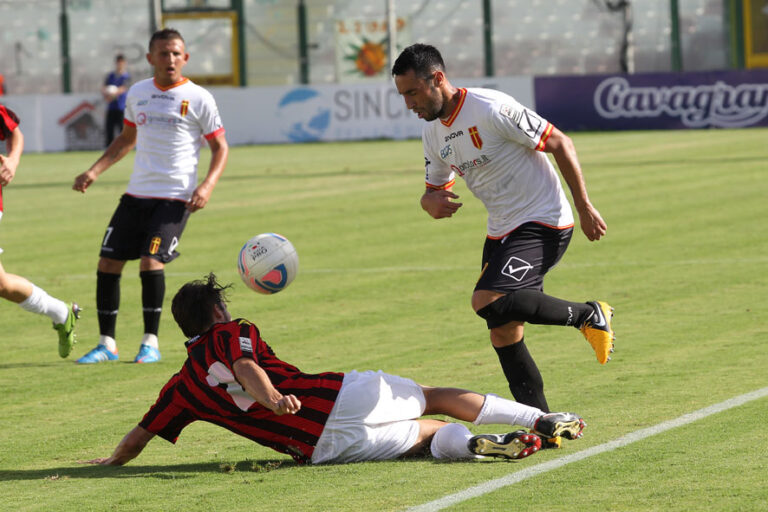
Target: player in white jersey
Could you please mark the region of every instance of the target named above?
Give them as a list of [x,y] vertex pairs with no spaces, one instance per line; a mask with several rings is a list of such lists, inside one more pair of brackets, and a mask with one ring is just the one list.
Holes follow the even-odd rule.
[[550,123],[506,94],[494,90],[455,88],[447,79],[443,60],[438,50],[430,45],[416,44],[405,49],[396,60],[392,71],[398,91],[403,97],[407,107],[427,122],[422,135],[426,165],[426,190],[421,200],[422,208],[435,219],[452,217],[462,205],[451,190],[457,176],[463,178],[471,192],[483,202],[488,212],[488,233],[482,259],[482,272],[472,296],[472,305],[477,314],[486,320],[491,338],[513,395],[519,401],[546,411],[549,407],[544,396],[541,374],[524,344],[524,323],[569,325],[579,328],[593,347],[600,363],[606,363],[613,348],[614,335],[610,323],[612,308],[600,300],[579,304],[543,294],[543,276],[565,253],[573,228],[573,216],[556,172],[545,152],[552,153],[573,197],[583,231],[589,240],[598,240],[606,233],[606,224],[589,199],[572,140]]
[[[126,261],[139,259],[144,323],[144,334],[134,363],[148,363],[160,360],[157,334],[165,290],[164,266],[178,256],[176,249],[189,215],[206,205],[227,162],[228,146],[216,104],[211,94],[182,75],[182,70],[189,58],[182,36],[175,29],[164,29],[154,33],[150,40],[147,58],[154,69],[153,77],[134,84],[128,91],[123,131],[89,169],[75,178],[73,190],[84,192],[100,175],[135,147],[134,168],[126,190],[107,228],[102,244],[97,274],[97,309],[100,333],[99,344],[80,359],[78,363],[95,363],[118,359],[115,331],[120,295],[120,278]],[[198,185],[197,168],[203,138],[212,150],[208,173]]]

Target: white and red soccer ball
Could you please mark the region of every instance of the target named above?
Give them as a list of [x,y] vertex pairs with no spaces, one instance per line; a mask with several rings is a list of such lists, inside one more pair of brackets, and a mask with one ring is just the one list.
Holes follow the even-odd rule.
[[238,258],[238,271],[242,280],[250,289],[263,294],[274,294],[286,288],[294,279],[298,271],[298,256],[296,250],[288,239],[276,233],[264,233],[255,236],[247,241],[241,249]]

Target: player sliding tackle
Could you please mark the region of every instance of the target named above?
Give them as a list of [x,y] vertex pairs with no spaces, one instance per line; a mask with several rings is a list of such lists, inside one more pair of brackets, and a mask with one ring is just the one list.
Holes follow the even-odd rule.
[[[189,339],[186,343],[188,359],[163,388],[157,400],[137,426],[124,437],[110,457],[87,461],[94,464],[122,465],[138,456],[155,434],[173,443],[187,425],[197,420],[210,422],[277,451],[291,455],[298,462],[335,463],[388,459],[430,453],[438,459],[469,459],[488,456],[519,460],[535,453],[541,448],[541,440],[560,436],[570,439],[581,438],[585,422],[573,413],[545,413],[539,409],[488,394],[484,395],[462,389],[422,386],[409,379],[377,371],[307,374],[277,357],[254,324],[242,319],[233,320],[226,306],[225,292],[232,285],[220,286],[212,273],[206,279],[185,284],[172,300],[172,313],[181,330]],[[528,429],[502,434],[473,435],[465,425],[421,417],[438,414],[477,424],[519,425]]]

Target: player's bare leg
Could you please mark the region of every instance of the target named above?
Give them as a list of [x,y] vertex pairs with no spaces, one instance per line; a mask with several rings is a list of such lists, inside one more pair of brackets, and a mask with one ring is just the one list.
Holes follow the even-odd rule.
[[6,272],[0,263],[0,297],[15,303],[21,303],[32,294],[32,284],[26,279],[17,275]]
[[52,296],[23,277],[6,272],[0,263],[0,297],[20,305],[20,307],[27,311],[48,316],[53,321],[53,328],[57,331],[59,340],[59,353],[62,358],[67,358],[75,342],[74,326],[79,317],[80,307],[75,303],[67,304]]

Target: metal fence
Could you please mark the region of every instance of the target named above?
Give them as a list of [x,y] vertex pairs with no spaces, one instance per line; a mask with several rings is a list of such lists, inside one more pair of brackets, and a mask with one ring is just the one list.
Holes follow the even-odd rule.
[[[622,71],[622,47],[627,21],[620,13],[607,8],[618,1],[604,0],[399,0],[392,2],[400,28],[397,43],[427,42],[441,48],[452,76],[479,77],[487,71],[485,36],[492,33],[492,68],[496,76],[612,73]],[[62,7],[66,7],[71,92],[97,92],[117,53],[125,54],[134,80],[151,74],[144,54],[153,23],[152,0],[0,0],[0,67],[8,94],[39,94],[63,92],[62,41]],[[299,62],[299,2],[295,0],[240,0],[244,17],[244,85],[255,86],[298,84],[305,78],[312,84],[369,79],[368,66],[383,65],[372,43],[382,42],[387,14],[385,0],[304,0],[307,60],[304,77]],[[672,23],[669,0],[632,0],[630,64],[636,73],[672,70],[672,32],[679,27],[682,67],[687,71],[729,68],[727,0],[679,0],[679,25]],[[231,46],[210,27],[184,33],[196,70],[216,69],[231,60]],[[164,0],[165,9],[199,7],[204,9],[230,6],[229,0]],[[484,6],[491,8],[490,27],[484,23]],[[368,51],[364,63],[359,57]]]

